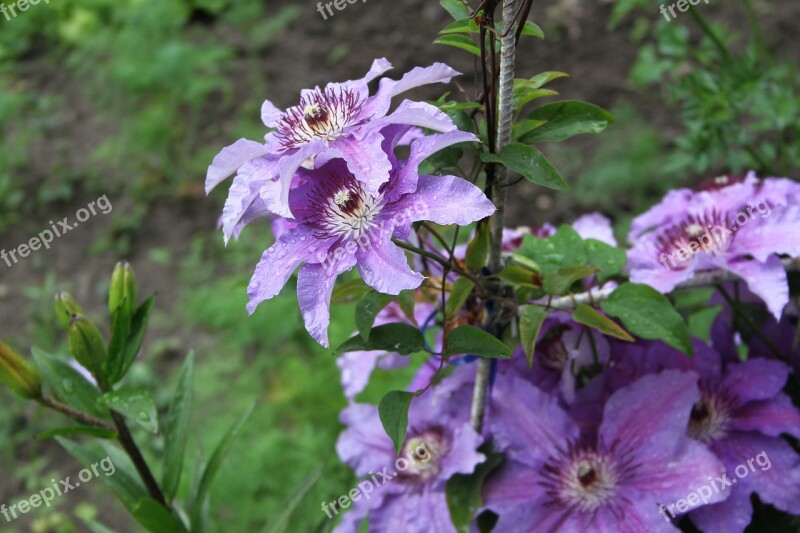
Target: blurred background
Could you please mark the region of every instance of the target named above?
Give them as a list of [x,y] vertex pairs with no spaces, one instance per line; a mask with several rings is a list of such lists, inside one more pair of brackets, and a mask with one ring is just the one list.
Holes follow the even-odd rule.
[[[0,336],[25,355],[32,345],[53,353],[64,353],[65,338],[51,307],[55,291],[71,291],[91,316],[104,317],[107,283],[114,263],[124,258],[134,265],[142,295],[157,293],[156,310],[145,347],[130,379],[155,391],[160,408],[165,406],[179,364],[191,348],[197,353],[196,406],[189,457],[209,450],[254,397],[261,402],[222,472],[212,497],[216,530],[257,531],[285,508],[288,495],[312,472],[321,467],[323,474],[292,517],[290,531],[314,531],[325,519],[319,505],[349,491],[355,480],[334,454],[339,412],[345,403],[333,354],[313,343],[302,328],[292,287],[247,317],[245,288],[262,251],[272,242],[267,223],[255,224],[226,248],[216,225],[226,194],[223,186],[206,198],[203,188],[206,167],[221,148],[241,137],[260,139],[265,132],[258,113],[265,97],[282,107],[292,104],[301,88],[363,76],[376,56],[391,60],[395,77],[416,66],[443,60],[466,74],[457,81],[472,96],[475,64],[469,53],[431,43],[450,18],[433,0],[370,0],[353,4],[324,21],[313,0],[50,0],[0,22],[0,249],[10,250],[105,194],[112,207],[11,267],[0,261]],[[756,168],[766,174],[797,175],[800,159],[796,139],[800,4],[795,0],[712,1],[698,8],[737,61],[719,69],[719,46],[702,33],[689,13],[667,23],[654,0],[548,0],[536,3],[531,18],[545,30],[547,40],[527,39],[521,47],[518,77],[555,69],[571,75],[551,85],[566,99],[582,99],[610,110],[618,120],[605,133],[543,148],[573,188],[570,194],[516,188],[510,216],[512,225],[570,222],[582,213],[599,209],[613,219],[622,236],[629,219],[659,199],[666,190],[724,173]],[[53,426],[52,417],[1,390],[0,395],[0,503],[13,503],[83,468],[54,443],[31,437]],[[35,510],[9,525],[0,518],[0,531],[87,531],[84,521],[97,521],[116,531],[134,531],[138,528],[98,481],[55,501],[55,507]],[[353,332],[352,307],[337,307],[331,333],[334,345]],[[376,401],[392,383],[401,386],[408,373],[380,374],[360,399]],[[157,456],[163,441],[136,433],[151,455]],[[443,88],[430,87],[411,96],[435,99]]]

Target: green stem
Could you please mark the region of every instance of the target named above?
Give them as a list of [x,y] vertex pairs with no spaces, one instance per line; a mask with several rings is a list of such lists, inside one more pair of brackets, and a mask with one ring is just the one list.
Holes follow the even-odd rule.
[[725,45],[717,36],[713,31],[708,23],[696,9],[695,7],[690,5],[689,10],[690,14],[698,25],[707,36],[709,37],[719,50],[725,61],[730,60],[730,53]]

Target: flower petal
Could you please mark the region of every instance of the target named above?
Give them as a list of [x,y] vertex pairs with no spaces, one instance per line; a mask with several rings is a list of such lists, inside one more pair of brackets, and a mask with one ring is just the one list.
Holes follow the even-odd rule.
[[398,107],[394,112],[387,116],[372,121],[360,134],[357,138],[363,137],[372,130],[379,129],[392,124],[399,124],[416,126],[440,132],[447,132],[457,129],[456,125],[448,115],[434,106],[428,103],[405,100]]
[[349,254],[339,259],[335,259],[332,265],[306,264],[299,271],[297,285],[298,302],[304,321],[306,329],[314,339],[327,348],[329,344],[327,331],[330,323],[330,300],[337,276],[355,266],[355,257]]
[[358,252],[358,269],[364,281],[378,292],[395,295],[402,291],[419,287],[425,278],[420,274],[410,269],[407,258],[403,251],[388,239],[373,239],[371,245],[364,250]]
[[791,399],[786,394],[781,394],[770,401],[752,402],[737,410],[734,418],[729,421],[728,426],[731,430],[742,431],[755,431],[770,436],[779,436],[784,433],[788,433],[796,438],[800,439],[800,412],[792,403]]
[[486,197],[482,190],[465,180],[454,176],[420,176],[416,193],[406,195],[398,201],[387,206],[382,214],[394,216],[400,215],[413,221],[425,220],[444,225],[455,224],[463,226],[492,215],[496,209],[492,202]]
[[784,308],[789,301],[789,290],[786,272],[781,261],[776,255],[771,255],[764,263],[754,260],[742,260],[727,262],[726,269],[742,277],[746,281],[750,291],[759,296],[766,304],[771,314],[779,321]]
[[376,194],[381,185],[388,181],[392,166],[388,156],[383,150],[382,145],[384,138],[379,131],[374,130],[357,142],[352,136],[342,136],[331,145],[329,152],[342,158],[347,162],[347,166],[350,171],[359,181],[365,185],[365,190]]
[[302,263],[306,261],[318,262],[316,255],[327,250],[332,242],[316,239],[313,234],[313,230],[305,226],[299,226],[290,230],[279,238],[275,244],[263,253],[261,260],[257,266],[247,290],[250,300],[246,307],[250,315],[254,312],[258,304],[277,295],[282,289],[296,268]]
[[215,186],[238,170],[243,165],[252,159],[266,155],[267,153],[265,146],[259,143],[245,139],[240,139],[232,145],[225,147],[214,159],[208,168],[205,185],[207,195]]
[[383,79],[375,96],[369,99],[363,108],[362,117],[384,117],[390,107],[392,98],[411,89],[425,85],[436,83],[449,83],[453,77],[461,74],[443,63],[436,63],[428,67],[417,67],[408,72],[399,80]]
[[790,372],[790,368],[779,361],[757,358],[741,363],[728,365],[720,387],[736,393],[738,404],[742,405],[750,401],[771,400],[780,394],[784,387]]
[[268,100],[265,100],[261,109],[261,117],[264,125],[270,128],[274,128],[277,127],[280,120],[283,114],[284,113]]

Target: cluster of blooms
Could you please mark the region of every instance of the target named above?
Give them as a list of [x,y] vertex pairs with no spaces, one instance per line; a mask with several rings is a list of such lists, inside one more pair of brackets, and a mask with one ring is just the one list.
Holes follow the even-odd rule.
[[[263,143],[242,139],[221,151],[207,171],[206,188],[207,192],[236,172],[220,222],[227,241],[256,219],[274,215],[273,227],[279,229],[276,243],[265,251],[248,288],[250,311],[280,292],[296,268],[300,266],[297,284],[298,299],[307,330],[321,344],[328,347],[329,303],[337,276],[356,267],[366,283],[382,293],[393,294],[419,287],[424,277],[409,268],[406,255],[391,239],[408,237],[413,222],[425,220],[441,224],[465,225],[491,215],[496,209],[480,189],[459,177],[419,175],[419,164],[436,152],[457,143],[478,141],[473,134],[459,131],[449,116],[429,104],[405,100],[389,113],[393,97],[424,84],[449,82],[458,73],[443,63],[411,70],[399,80],[381,79],[377,92],[371,96],[368,84],[392,68],[386,60],[376,60],[365,78],[302,91],[298,104],[282,111],[268,101],[262,106],[262,121],[271,129]],[[400,160],[395,153],[398,146],[409,145],[409,157]],[[422,128],[439,133],[423,136]]]
[[[425,441],[432,456],[354,505],[343,517],[336,532],[356,532],[366,518],[370,531],[453,532],[444,486],[455,473],[470,473],[492,453],[504,453],[503,464],[489,475],[483,490],[484,510],[498,515],[494,531],[510,532],[549,531],[676,531],[681,520],[689,520],[704,532],[742,532],[752,519],[751,494],[782,511],[800,515],[800,456],[784,436],[800,437],[800,412],[783,390],[793,369],[777,359],[757,335],[745,341],[733,330],[733,310],[726,306],[714,322],[710,344],[695,338],[693,359],[659,341],[623,342],[587,332],[566,313],[552,313],[542,328],[532,367],[528,367],[521,346],[510,360],[495,363],[484,434],[478,436],[468,424],[475,369],[469,356],[449,361],[456,368],[410,406],[406,449]],[[376,366],[387,370],[408,364],[409,358],[383,352],[361,352],[341,355],[342,383],[350,403],[340,417],[346,427],[337,444],[338,455],[362,477],[392,466],[395,452],[381,425],[377,407],[355,401]],[[768,316],[760,327],[800,371],[800,349],[792,348],[799,314],[789,305],[779,320]],[[586,215],[572,225],[581,236],[616,245],[608,221],[600,215]],[[535,229],[509,229],[504,232],[504,250],[513,252],[527,232],[539,237],[550,237],[556,229],[548,225]],[[407,390],[425,389],[440,366],[435,355],[421,366]],[[793,183],[777,179],[758,183],[750,176],[740,182],[767,194],[780,186],[795,192]],[[435,313],[434,305],[419,302],[415,320],[425,329]],[[662,205],[633,222],[635,229],[668,221],[666,216],[655,222]],[[407,320],[393,303],[379,315],[380,323]],[[688,198],[721,193],[722,186],[711,192],[682,191],[681,209],[692,211]],[[773,247],[762,246],[764,260],[783,251],[781,240],[772,240]],[[730,263],[759,262],[739,250]],[[758,303],[759,296],[742,289],[740,298]],[[773,210],[782,209],[778,196],[766,196]],[[712,267],[689,263],[686,267],[701,271]],[[631,255],[641,254],[642,242],[637,242]],[[760,198],[749,193],[744,198],[756,203]],[[739,477],[740,469],[749,464],[746,475]]]
[[[746,289],[735,291],[740,301],[764,303],[770,314],[758,326],[763,333],[745,339],[733,330],[736,318],[727,298],[713,326],[710,344],[695,338],[692,360],[660,341],[625,343],[586,330],[566,313],[552,312],[542,327],[531,368],[520,347],[509,360],[494,361],[483,435],[469,425],[475,357],[468,354],[443,361],[434,354],[418,369],[408,391],[427,391],[411,403],[407,436],[401,454],[413,463],[343,514],[338,532],[356,532],[368,518],[370,531],[453,532],[444,487],[455,474],[470,474],[492,454],[503,454],[503,463],[489,474],[483,489],[484,512],[496,514],[496,531],[673,531],[686,518],[704,532],[742,532],[752,518],[751,496],[782,511],[800,515],[800,455],[784,437],[800,438],[800,412],[783,390],[791,373],[800,371],[796,334],[798,312],[791,305],[782,255],[800,256],[800,184],[784,179],[719,178],[696,190],[678,189],[632,223],[628,268],[631,281],[648,284],[665,293],[702,271],[728,270],[746,281]],[[222,151],[207,170],[207,191],[235,174],[220,222],[226,241],[258,218],[271,217],[276,243],[265,251],[249,285],[249,311],[279,293],[298,266],[297,296],[307,331],[327,347],[331,295],[337,276],[355,267],[369,286],[388,295],[419,288],[413,321],[393,302],[377,316],[375,323],[412,322],[424,331],[435,325],[440,294],[430,298],[421,286],[426,274],[432,285],[450,283],[458,276],[418,260],[413,269],[395,240],[416,240],[412,222],[466,225],[491,215],[496,209],[479,188],[459,177],[419,175],[420,164],[437,151],[458,143],[478,141],[473,134],[459,131],[448,116],[429,104],[405,100],[390,112],[393,97],[424,84],[449,82],[457,73],[443,64],[412,70],[399,80],[384,78],[373,95],[367,85],[391,69],[387,60],[376,60],[365,78],[302,91],[299,103],[283,111],[265,101],[261,119],[270,130],[263,143],[242,139]],[[375,368],[390,369],[408,365],[410,359],[395,353],[368,351],[343,354],[338,361],[348,406],[340,416],[346,427],[337,444],[338,455],[360,476],[374,476],[396,463],[393,443],[383,430],[377,406],[357,402]],[[586,215],[572,225],[581,236],[617,246],[609,221],[600,215]],[[548,238],[555,227],[506,229],[502,250],[513,253],[527,234]],[[725,483],[744,464],[752,474]],[[478,324],[482,320],[462,310],[461,321]],[[457,260],[465,256],[464,246],[453,250]],[[442,343],[441,331],[433,343],[438,353]],[[423,446],[425,458],[408,453]]]

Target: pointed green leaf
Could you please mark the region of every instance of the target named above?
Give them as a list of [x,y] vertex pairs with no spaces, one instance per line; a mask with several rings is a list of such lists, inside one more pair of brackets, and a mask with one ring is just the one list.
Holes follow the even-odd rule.
[[490,244],[489,229],[489,224],[483,223],[478,225],[475,236],[468,244],[466,254],[466,263],[469,269],[475,271],[479,271],[485,266],[489,253]]
[[66,361],[61,358],[50,355],[36,348],[32,348],[32,354],[37,365],[44,378],[45,383],[50,387],[57,398],[63,402],[81,411],[106,419],[110,416],[107,410],[97,403],[100,395],[96,387]]
[[137,309],[131,320],[131,324],[130,333],[122,356],[116,366],[112,369],[111,382],[116,383],[124,377],[138,354],[145,336],[149,319],[155,300],[155,296],[151,296]]
[[526,21],[523,27],[522,35],[535,37],[537,38],[544,39],[545,35],[542,29],[538,25],[531,21]]
[[158,417],[155,403],[149,392],[143,389],[123,387],[117,390],[106,393],[100,397],[100,401],[109,408],[115,410],[133,421],[151,433],[158,433]]
[[536,344],[544,321],[547,317],[548,313],[544,308],[534,305],[528,305],[523,310],[520,317],[520,338],[529,366],[532,366]]
[[608,300],[599,305],[610,315],[621,319],[628,330],[636,335],[645,339],[658,339],[689,355],[693,353],[691,339],[688,328],[683,319],[675,310],[669,300],[662,294],[649,286],[641,284],[626,283],[617,288],[610,296]]
[[445,306],[445,314],[447,319],[454,317],[461,309],[469,297],[471,295],[475,285],[469,278],[462,277],[457,279],[453,286]]
[[567,293],[574,283],[597,272],[597,268],[585,265],[583,266],[575,266],[563,267],[553,272],[546,274],[543,279],[542,289],[549,295],[559,296]]
[[604,334],[629,342],[636,341],[633,337],[615,322],[592,307],[585,304],[579,304],[576,308],[572,315],[573,320],[579,323],[597,330]]
[[564,180],[555,168],[540,151],[530,146],[518,143],[513,143],[504,148],[500,154],[482,154],[482,161],[489,163],[499,163],[511,170],[518,173],[533,183],[552,189],[563,191],[568,190],[568,186]]
[[461,20],[470,16],[470,8],[465,3],[460,0],[440,0],[441,6],[456,20]]
[[458,34],[446,34],[448,35],[443,35],[434,40],[434,44],[441,44],[451,46],[465,50],[475,55],[480,57],[480,49],[476,43],[470,38],[464,35]]
[[400,453],[406,438],[408,422],[408,411],[411,403],[414,397],[413,393],[402,391],[391,391],[384,396],[379,404],[379,416],[385,431],[393,442],[396,454]]
[[512,357],[512,352],[510,348],[500,340],[483,330],[474,326],[466,325],[457,328],[450,333],[447,338],[447,347],[444,353],[444,357],[449,357],[454,355],[469,354],[489,358],[495,358],[506,359]]
[[163,433],[165,437],[164,452],[164,463],[162,481],[162,489],[168,500],[172,500],[177,492],[183,470],[184,458],[193,401],[194,355],[192,351],[188,356],[182,368],[178,379],[178,383],[163,425]]
[[158,502],[150,497],[146,497],[141,499],[135,506],[132,514],[140,524],[146,528],[150,533],[179,533],[187,531],[181,522]]
[[420,330],[413,326],[403,323],[392,323],[373,328],[369,335],[369,339],[365,341],[361,336],[355,336],[346,341],[336,349],[336,352],[343,353],[355,351],[364,351],[377,350],[400,353],[402,356],[417,352],[426,351],[425,339]]
[[544,120],[548,122],[522,138],[520,142],[527,144],[539,142],[558,142],[579,134],[599,133],[614,121],[613,116],[598,106],[578,101],[564,101],[548,104],[536,109],[525,118],[532,120]]
[[356,306],[355,319],[357,329],[364,340],[368,339],[376,317],[381,310],[394,300],[394,296],[381,293],[372,290],[363,295],[359,300]]

